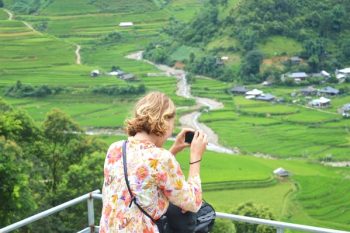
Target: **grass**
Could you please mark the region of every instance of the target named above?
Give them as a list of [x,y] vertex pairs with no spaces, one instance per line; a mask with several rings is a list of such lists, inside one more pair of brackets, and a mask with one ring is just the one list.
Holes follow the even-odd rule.
[[[221,101],[226,105],[224,109],[202,114],[200,121],[204,122],[216,132],[219,136],[221,144],[231,147],[238,147],[242,152],[247,154],[256,153],[268,154],[273,156],[286,158],[291,157],[300,157],[318,160],[330,155],[337,160],[348,160],[349,158],[345,148],[349,145],[349,140],[348,121],[344,119],[338,114],[318,111],[313,109],[308,109],[298,105],[273,104],[260,101],[248,100],[241,96],[231,96],[225,92],[228,88],[228,84],[213,80],[198,78],[192,86],[194,95],[213,98]],[[265,92],[279,93],[282,95],[289,95],[291,88],[267,88]],[[334,138],[332,135],[338,135]]]
[[210,41],[207,46],[206,49],[209,50],[226,50],[232,48],[236,48],[238,45],[238,40],[234,38],[226,36],[223,36]]
[[270,37],[263,43],[258,46],[261,51],[266,55],[264,56],[270,57],[282,55],[286,55],[291,56],[299,54],[302,50],[302,45],[293,39],[287,37],[281,36],[273,36],[271,37]]
[[191,47],[183,45],[178,48],[177,49],[170,57],[171,60],[175,60],[179,61],[188,60],[190,59],[190,54],[192,53],[199,57],[204,53],[198,48]]
[[7,20],[9,16],[8,16],[7,12],[5,12],[2,8],[0,11],[0,20]]

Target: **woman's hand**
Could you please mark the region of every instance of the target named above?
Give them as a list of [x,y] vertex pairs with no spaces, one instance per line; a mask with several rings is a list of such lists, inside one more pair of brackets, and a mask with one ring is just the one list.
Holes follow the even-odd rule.
[[196,131],[192,142],[191,144],[191,148],[190,163],[197,162],[195,161],[200,161],[208,143],[208,139],[206,134],[201,131]]
[[186,132],[194,132],[194,130],[190,128],[183,128],[179,134],[177,135],[174,143],[170,149],[168,150],[174,155],[175,155],[179,152],[180,152],[187,147],[191,146],[190,145],[190,144],[185,142],[185,136]]

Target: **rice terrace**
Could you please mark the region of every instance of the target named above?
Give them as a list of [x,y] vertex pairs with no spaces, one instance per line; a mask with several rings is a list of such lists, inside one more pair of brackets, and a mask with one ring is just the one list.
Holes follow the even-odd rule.
[[[102,187],[105,152],[111,143],[125,138],[124,121],[132,112],[132,108],[139,97],[150,91],[165,92],[177,104],[176,133],[186,126],[203,130],[208,134],[210,141],[202,162],[201,175],[204,199],[221,212],[243,214],[238,212],[239,206],[253,204],[279,221],[350,231],[350,67],[350,5],[345,1],[311,0],[73,0],[0,0],[0,186],[0,203],[7,203],[0,210],[0,228],[83,194]],[[18,232],[75,232],[83,228],[87,218],[86,203],[24,227]],[[218,220],[215,232],[239,232],[229,220]],[[189,167],[188,162],[189,151],[185,150],[176,157],[187,175]],[[69,123],[61,126],[52,123],[50,116]],[[49,126],[63,133],[50,138]],[[96,203],[95,214],[99,220],[101,203]],[[72,138],[63,136],[67,130],[72,130]],[[168,140],[166,148],[170,147],[172,142]],[[64,157],[67,162],[57,162]]]

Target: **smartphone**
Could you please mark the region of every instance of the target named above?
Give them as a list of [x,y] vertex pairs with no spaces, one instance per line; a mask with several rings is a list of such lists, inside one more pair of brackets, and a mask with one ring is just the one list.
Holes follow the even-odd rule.
[[187,131],[185,134],[185,142],[191,144],[192,141],[194,136],[194,132],[192,131]]

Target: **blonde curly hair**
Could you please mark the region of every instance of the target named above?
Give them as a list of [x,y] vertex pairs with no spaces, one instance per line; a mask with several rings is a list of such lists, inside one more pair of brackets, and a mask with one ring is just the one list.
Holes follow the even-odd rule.
[[134,118],[125,120],[125,130],[129,136],[135,136],[139,132],[143,131],[149,134],[154,134],[158,136],[162,136],[166,133],[167,127],[166,121],[175,117],[175,113],[176,109],[174,104],[172,100],[168,96],[163,93],[159,92],[151,92],[143,97],[136,103],[134,111]]

